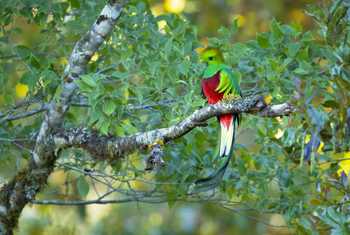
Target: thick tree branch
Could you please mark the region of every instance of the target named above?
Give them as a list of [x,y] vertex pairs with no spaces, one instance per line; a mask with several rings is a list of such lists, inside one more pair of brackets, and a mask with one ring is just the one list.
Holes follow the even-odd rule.
[[60,127],[63,122],[64,116],[70,105],[70,101],[74,94],[77,86],[74,82],[81,75],[85,72],[87,64],[90,59],[113,29],[116,22],[122,11],[122,6],[124,1],[111,0],[106,5],[89,31],[77,42],[69,59],[69,63],[65,70],[62,92],[58,101],[53,100],[48,106],[48,109],[36,140],[36,144],[32,155],[33,158],[28,167],[20,172],[8,183],[3,186],[0,191],[0,234],[13,234],[13,230],[17,224],[18,218],[22,210],[27,203],[33,200],[35,196],[46,182],[47,178],[52,171],[56,160],[55,149],[53,144],[49,137],[56,128]]
[[160,141],[165,143],[178,138],[184,135],[193,129],[200,126],[207,120],[218,115],[228,113],[249,113],[265,117],[272,117],[289,115],[295,110],[293,106],[287,103],[272,105],[266,105],[261,96],[251,96],[231,102],[212,105],[207,106],[196,111],[182,121],[174,125],[167,128],[163,128],[140,133],[125,137],[102,136],[95,132],[91,132],[86,128],[78,128],[66,130],[62,130],[58,132],[51,138],[57,148],[79,147],[88,151],[95,159],[102,160],[114,160],[122,157],[129,153],[138,149],[145,149],[150,145]]
[[79,200],[69,200],[65,201],[61,200],[37,200],[30,202],[38,205],[44,205],[67,206],[78,206],[82,205],[101,204],[119,204],[133,202],[140,202],[148,204],[152,204],[167,203],[170,201],[179,202],[194,203],[207,202],[205,203],[211,202],[231,205],[235,204],[239,204],[241,202],[232,202],[223,200],[219,200],[216,198],[211,199],[207,198],[193,197],[195,198],[179,196],[179,198],[175,198],[169,199],[166,194],[158,196],[137,196],[139,197],[132,196],[124,198],[118,199],[111,199]]
[[109,199],[101,200],[98,199],[94,200],[79,200],[75,201],[69,200],[70,201],[56,200],[36,200],[31,202],[31,203],[39,205],[47,205],[66,206],[77,206],[82,205],[101,204],[116,204],[127,203],[131,202],[140,201],[131,196],[130,198],[120,199],[113,199],[107,200]]
[[77,42],[69,59],[69,63],[65,70],[65,74],[62,93],[58,102],[51,102],[48,112],[38,134],[36,146],[34,150],[33,157],[35,164],[39,165],[42,163],[40,158],[44,157],[43,150],[47,144],[46,141],[48,136],[52,130],[60,126],[63,120],[64,115],[68,109],[72,98],[78,86],[74,82],[80,75],[84,74],[87,65],[90,59],[107,37],[112,30],[116,21],[120,15],[122,7],[121,1],[110,1],[110,3],[105,6],[97,19],[91,28],[90,31]]
[[272,117],[287,116],[296,110],[295,109],[290,103],[283,103],[281,104],[268,106],[259,112],[259,115],[263,117]]

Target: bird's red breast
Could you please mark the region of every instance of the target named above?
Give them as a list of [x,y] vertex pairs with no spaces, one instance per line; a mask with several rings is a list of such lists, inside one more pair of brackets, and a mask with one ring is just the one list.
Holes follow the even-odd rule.
[[[202,92],[203,90],[204,95],[207,99],[209,104],[214,104],[218,102],[223,99],[223,93],[218,93],[216,90],[219,84],[220,80],[220,72],[219,72],[207,79],[203,79],[201,82]],[[223,114],[225,115],[220,115],[219,119],[221,123],[223,123],[226,128],[230,127],[233,116],[232,114]]]
[[217,86],[218,87],[220,80],[220,72],[219,72],[207,79],[203,79],[201,82],[202,92],[203,90],[204,95],[207,99],[209,104],[214,104],[220,101],[223,97],[223,93],[218,93],[216,90]]

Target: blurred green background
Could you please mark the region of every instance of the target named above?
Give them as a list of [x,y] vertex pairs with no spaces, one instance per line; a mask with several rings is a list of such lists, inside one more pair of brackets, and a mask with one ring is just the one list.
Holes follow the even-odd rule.
[[234,18],[238,18],[242,29],[238,39],[241,40],[246,40],[252,37],[255,37],[256,33],[259,32],[268,30],[269,23],[273,18],[285,23],[297,23],[302,25],[307,28],[312,26],[311,18],[305,15],[304,12],[306,5],[319,2],[315,0],[252,0],[205,0],[201,1],[179,0],[166,0],[162,1],[151,1],[153,13],[157,15],[168,12],[177,13],[181,13],[194,24],[198,27],[199,33],[202,37],[211,36],[215,36],[218,28],[221,26],[228,26]]

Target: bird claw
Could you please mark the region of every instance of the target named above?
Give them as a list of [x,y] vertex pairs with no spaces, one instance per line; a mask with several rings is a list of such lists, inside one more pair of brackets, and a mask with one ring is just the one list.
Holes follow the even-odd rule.
[[227,102],[235,101],[240,99],[242,98],[238,95],[232,94],[227,94],[226,96],[225,94],[222,100],[222,101]]

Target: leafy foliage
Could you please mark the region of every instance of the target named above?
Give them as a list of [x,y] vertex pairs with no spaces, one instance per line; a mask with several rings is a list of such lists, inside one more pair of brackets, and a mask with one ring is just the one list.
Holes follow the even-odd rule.
[[[333,234],[349,234],[349,208],[345,205],[349,202],[348,163],[343,159],[349,157],[350,145],[350,78],[349,63],[350,49],[349,2],[337,0],[327,6],[311,6],[308,12],[318,25],[317,30],[305,32],[299,25],[284,25],[273,19],[268,32],[259,33],[256,38],[246,42],[234,42],[239,29],[236,21],[229,27],[220,28],[216,37],[209,39],[208,45],[222,49],[225,60],[242,78],[242,93],[263,89],[273,97],[272,102],[292,102],[298,109],[297,113],[290,117],[267,119],[245,116],[239,131],[234,160],[219,189],[219,196],[229,201],[238,201],[241,207],[253,208],[262,213],[281,213],[292,230],[308,234],[318,234],[323,230],[329,230]],[[136,1],[127,7],[111,37],[94,57],[88,67],[88,73],[78,81],[79,91],[67,116],[65,126],[90,126],[105,135],[124,136],[138,132],[168,126],[177,122],[205,103],[200,94],[200,80],[205,66],[199,62],[196,50],[200,45],[196,30],[186,19],[176,15],[153,16],[146,3]],[[58,97],[61,75],[67,62],[65,59],[74,43],[86,30],[96,15],[95,9],[103,5],[97,1],[71,1],[50,3],[43,1],[18,1],[17,5],[5,4],[0,15],[0,51],[4,58],[0,60],[0,104],[4,112],[0,113],[0,175],[6,180],[26,164],[32,143],[42,119],[40,115],[10,122],[1,122],[3,118],[17,110],[33,109],[50,100]],[[211,120],[208,127],[195,130],[165,148],[166,167],[150,175],[143,171],[142,153],[134,154],[123,162],[96,163],[85,153],[78,150],[67,150],[63,154],[57,167],[68,171],[79,169],[66,178],[73,178],[70,193],[74,193],[81,199],[92,193],[91,182],[85,179],[86,169],[94,169],[122,180],[122,190],[154,191],[165,193],[170,207],[179,198],[185,197],[189,185],[195,180],[216,170],[220,163],[220,159],[215,159],[218,139],[216,120]],[[18,83],[28,85],[29,95],[24,99],[16,101],[15,90]],[[28,30],[41,32],[31,37],[22,37]]]

